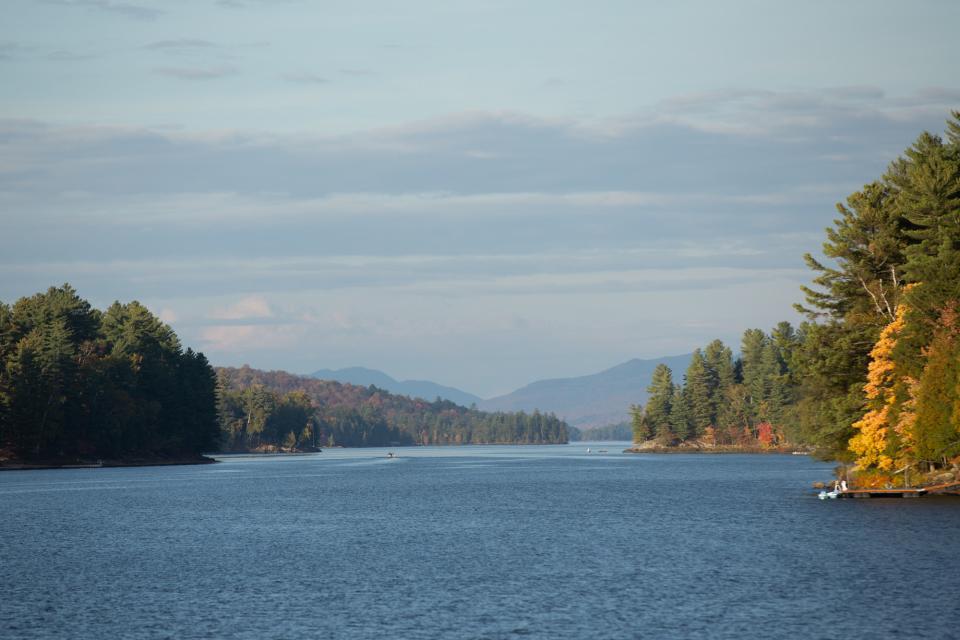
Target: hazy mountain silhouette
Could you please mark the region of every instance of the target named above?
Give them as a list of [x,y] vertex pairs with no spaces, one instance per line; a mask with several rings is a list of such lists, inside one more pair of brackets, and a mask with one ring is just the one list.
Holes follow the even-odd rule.
[[588,428],[616,423],[627,419],[630,404],[646,402],[647,396],[646,389],[650,382],[653,371],[657,364],[664,363],[673,370],[675,383],[681,383],[683,373],[688,365],[691,354],[643,360],[634,359],[595,374],[578,377],[541,380],[525,386],[511,393],[479,402],[478,407],[487,411],[531,411],[538,408],[541,412],[552,412],[574,426]]
[[422,398],[431,401],[438,397],[466,406],[473,404],[486,411],[517,411],[553,413],[573,426],[586,428],[609,425],[628,419],[629,406],[636,403],[643,404],[647,398],[646,389],[657,364],[664,363],[673,370],[675,383],[680,384],[692,354],[649,359],[633,359],[598,373],[577,377],[540,380],[531,383],[508,394],[485,400],[466,391],[428,381],[411,380],[399,381],[381,371],[360,367],[353,367],[335,370],[324,369],[311,373],[312,377],[365,386],[373,385],[393,393]]
[[372,385],[393,393],[432,401],[439,397],[467,407],[474,403],[478,404],[483,400],[479,397],[456,388],[442,385],[430,381],[414,380],[398,381],[382,371],[360,367],[350,367],[336,370],[324,369],[313,372],[310,376],[314,378],[329,380],[364,386]]

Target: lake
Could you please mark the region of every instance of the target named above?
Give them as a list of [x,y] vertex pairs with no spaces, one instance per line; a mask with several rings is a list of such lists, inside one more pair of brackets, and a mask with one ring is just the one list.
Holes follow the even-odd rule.
[[564,446],[486,446],[401,448],[397,459],[386,458],[387,449],[332,450],[301,456],[230,456],[205,466],[0,472],[0,638],[18,638],[805,638],[956,637],[960,624],[956,599],[960,591],[960,499],[818,501],[810,485],[831,476],[831,466],[803,456],[621,454],[626,443],[580,443]]

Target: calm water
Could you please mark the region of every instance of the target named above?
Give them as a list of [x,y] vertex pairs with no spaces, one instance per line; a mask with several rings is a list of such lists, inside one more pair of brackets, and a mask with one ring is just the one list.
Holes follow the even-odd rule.
[[635,456],[619,454],[623,446],[604,444],[610,454],[585,454],[586,444],[547,447],[400,448],[400,459],[388,460],[384,450],[343,450],[296,457],[231,457],[210,466],[10,472],[0,474],[0,637],[5,638],[565,638],[824,638],[957,637],[960,632],[960,500],[816,500],[809,483],[829,476],[829,466],[798,456]]

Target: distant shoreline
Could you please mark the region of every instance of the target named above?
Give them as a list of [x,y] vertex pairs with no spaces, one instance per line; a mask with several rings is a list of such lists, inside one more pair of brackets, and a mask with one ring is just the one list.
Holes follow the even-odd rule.
[[658,454],[752,454],[811,455],[811,452],[799,450],[791,447],[780,447],[766,448],[731,445],[710,447],[646,447],[642,448],[632,447],[625,449],[622,453],[639,454],[647,453]]
[[155,458],[102,459],[88,460],[79,459],[69,460],[42,460],[30,461],[9,459],[0,461],[0,471],[15,471],[65,469],[106,468],[133,467],[170,466],[212,464],[218,462],[213,457],[201,456],[191,457]]

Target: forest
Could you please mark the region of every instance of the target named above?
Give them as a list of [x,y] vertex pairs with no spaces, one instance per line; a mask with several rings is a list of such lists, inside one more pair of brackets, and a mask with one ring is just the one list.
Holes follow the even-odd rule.
[[221,392],[219,410],[223,447],[225,451],[301,450],[327,446],[385,446],[410,445],[567,443],[569,426],[552,414],[532,413],[490,413],[460,406],[445,400],[430,401],[393,394],[373,386],[365,387],[294,375],[280,371],[267,372],[244,367],[217,369]]
[[954,111],[948,121],[945,137],[925,132],[876,179],[838,204],[838,216],[827,230],[822,252],[826,261],[807,254],[804,259],[814,273],[811,285],[803,288],[805,301],[795,307],[807,318],[795,329],[783,322],[768,334],[753,328],[744,334],[739,358],[733,360],[729,349],[717,341],[695,353],[680,385],[667,368],[658,369],[649,388],[650,397],[645,407],[633,407],[633,429],[636,442],[659,440],[662,444],[749,442],[771,447],[780,442],[806,443],[817,448],[824,457],[856,463],[862,483],[897,483],[905,470],[928,472],[960,462],[960,135],[960,112]]
[[26,460],[61,461],[141,457],[154,460],[177,457],[193,457],[216,448],[219,436],[216,408],[216,376],[203,354],[183,349],[174,331],[138,302],[114,303],[104,311],[96,310],[67,284],[19,300],[13,305],[0,304],[0,456]]
[[174,331],[138,302],[114,303],[104,311],[96,310],[68,284],[8,304],[0,303],[0,461],[66,464],[81,461],[151,461],[200,459],[201,453],[220,451],[307,450],[325,446],[353,446],[492,443],[566,443],[568,426],[552,414],[488,413],[438,400],[431,402],[394,395],[373,387],[361,387],[247,368],[214,370],[202,354],[183,347]]
[[632,428],[631,423],[627,421],[596,427],[585,428],[569,427],[569,434],[570,441],[629,441],[632,436]]
[[788,322],[782,322],[768,334],[756,328],[745,331],[740,347],[741,356],[735,360],[731,349],[717,339],[702,349],[696,349],[683,376],[683,384],[675,383],[673,373],[668,366],[661,364],[655,368],[648,391],[649,397],[645,407],[631,406],[633,440],[639,443],[650,441],[660,446],[669,446],[686,443],[708,446],[734,445],[741,447],[771,448],[800,439],[790,415],[797,393],[798,382],[791,365],[803,337]]

